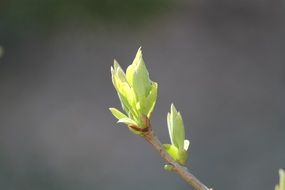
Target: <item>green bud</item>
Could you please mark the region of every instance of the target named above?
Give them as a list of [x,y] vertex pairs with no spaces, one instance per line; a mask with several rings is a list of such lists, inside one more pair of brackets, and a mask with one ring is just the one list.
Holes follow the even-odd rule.
[[163,146],[166,152],[177,162],[182,165],[185,165],[187,161],[188,157],[188,152],[183,149],[184,150],[179,150],[178,148],[173,145],[169,144],[163,144]]
[[149,78],[149,74],[147,70],[142,56],[142,52],[140,47],[139,49],[132,64],[128,67],[126,73],[126,77],[129,83],[132,87],[138,99],[144,98],[144,97],[148,96],[149,93],[151,88],[151,81]]
[[275,186],[275,190],[285,190],[285,171],[282,169],[280,169],[279,172],[279,184]]
[[167,118],[167,122],[169,134],[171,142],[171,145],[167,144],[163,145],[167,153],[176,161],[182,165],[185,165],[188,158],[187,150],[188,150],[190,144],[189,140],[185,140],[185,133],[183,121],[181,114],[176,109],[174,105],[172,104],[171,106],[170,113],[168,113]]
[[172,171],[173,170],[173,166],[168,164],[166,164],[165,166],[164,164],[164,169],[167,171]]
[[133,62],[127,69],[126,74],[122,69],[116,60],[114,60],[114,65],[111,69],[112,79],[113,84],[118,94],[122,107],[126,114],[126,115],[114,108],[110,108],[110,110],[115,117],[120,121],[117,122],[122,122],[130,126],[136,126],[140,128],[146,128],[143,118],[144,117],[150,118],[156,103],[158,86],[156,82],[151,81],[143,59],[142,54],[141,48],[140,47]]

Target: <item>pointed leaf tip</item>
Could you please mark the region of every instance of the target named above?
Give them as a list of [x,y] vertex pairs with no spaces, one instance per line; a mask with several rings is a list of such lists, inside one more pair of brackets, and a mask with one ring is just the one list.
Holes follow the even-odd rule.
[[138,50],[139,53],[140,51],[141,55],[143,51],[142,50],[142,46],[140,46]]
[[114,116],[119,120],[123,118],[126,118],[127,116],[118,110],[119,109],[113,108],[109,108],[109,109]]
[[121,68],[117,60],[115,58],[114,61],[114,70],[118,70],[116,69]]
[[175,118],[177,114],[177,110],[174,104],[172,102],[171,107],[171,115],[172,113],[174,117],[175,115]]

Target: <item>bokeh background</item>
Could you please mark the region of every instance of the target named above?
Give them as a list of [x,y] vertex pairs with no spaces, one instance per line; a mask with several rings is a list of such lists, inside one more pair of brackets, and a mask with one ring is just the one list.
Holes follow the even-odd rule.
[[124,125],[119,125],[109,112],[108,107],[120,105],[110,79],[110,67],[115,57],[125,69],[131,62],[139,46],[143,47],[145,60],[152,79],[159,83],[159,97],[152,121],[155,131],[163,143],[169,142],[166,121],[166,115],[172,101],[183,114],[187,136],[191,141],[189,167],[193,173],[207,185],[217,190],[226,189],[236,190],[245,189],[268,190],[273,189],[278,180],[278,169],[285,166],[285,2],[280,0],[214,0],[192,0],[188,1],[154,0],[85,0],[81,1],[65,0],[0,0],[0,44],[4,50],[0,59],[0,189],[7,190],[140,190],[149,189],[153,190],[192,189],[175,174],[162,170],[163,162],[156,152],[141,138],[130,133]]

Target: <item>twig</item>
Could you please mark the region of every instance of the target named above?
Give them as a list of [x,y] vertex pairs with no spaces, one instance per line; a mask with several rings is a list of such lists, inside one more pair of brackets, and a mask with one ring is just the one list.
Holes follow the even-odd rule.
[[192,174],[187,170],[187,168],[182,166],[175,161],[164,149],[161,143],[157,137],[154,133],[150,124],[149,120],[147,120],[145,124],[149,129],[145,134],[144,136],[145,140],[149,142],[160,155],[166,163],[172,165],[173,167],[173,171],[176,173],[196,190],[212,190],[206,186],[201,182]]

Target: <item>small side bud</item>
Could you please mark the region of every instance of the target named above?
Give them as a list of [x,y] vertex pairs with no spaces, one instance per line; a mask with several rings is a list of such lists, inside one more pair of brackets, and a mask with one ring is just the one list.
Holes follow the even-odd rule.
[[173,166],[168,164],[164,165],[164,170],[169,171],[169,172],[173,171]]
[[189,147],[190,143],[190,141],[185,139],[185,131],[182,117],[175,107],[172,103],[170,110],[170,111],[167,115],[167,122],[169,134],[171,142],[171,145],[164,145],[164,147],[167,153],[176,161],[181,165],[185,165],[187,161],[188,157],[188,155],[187,151]]

